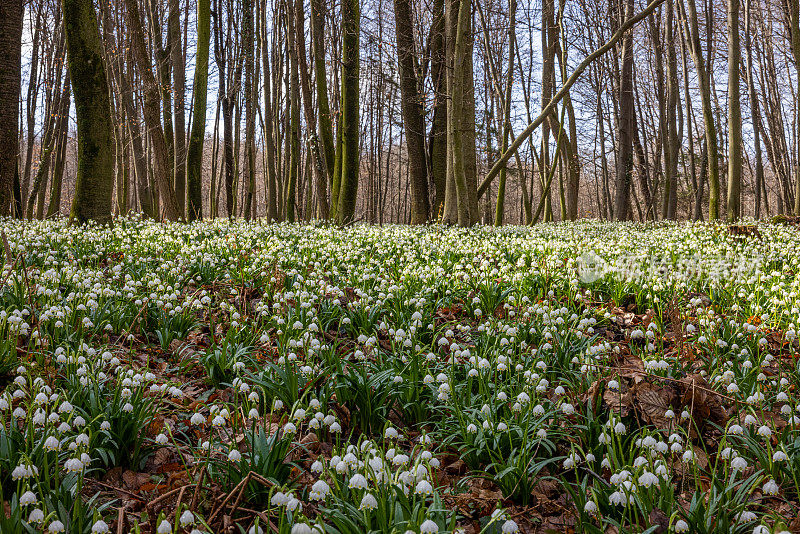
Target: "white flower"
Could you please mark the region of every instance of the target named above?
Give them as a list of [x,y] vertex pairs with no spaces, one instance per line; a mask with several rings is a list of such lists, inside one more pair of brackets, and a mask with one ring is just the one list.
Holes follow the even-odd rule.
[[504,522],[501,529],[503,534],[513,534],[519,532],[519,528],[517,524],[513,520],[509,519]]
[[156,436],[155,440],[158,444],[162,445],[166,445],[168,442],[168,438],[165,434],[161,433],[160,434]]
[[415,490],[416,494],[424,495],[428,495],[432,493],[433,489],[432,485],[428,481],[423,479],[417,483]]
[[107,523],[100,519],[92,525],[92,533],[97,534],[105,534],[111,531]]
[[29,523],[41,523],[44,519],[44,513],[40,508],[35,508],[30,514],[28,520]]
[[242,457],[240,452],[236,449],[232,449],[229,453],[228,455],[228,459],[233,462],[237,462],[241,460]]
[[165,520],[161,520],[163,521],[158,525],[157,530],[157,534],[170,534],[172,531],[172,527],[169,521]]
[[189,525],[193,525],[195,523],[195,519],[194,515],[191,511],[187,509],[183,513],[180,517],[179,521],[181,526],[185,527]]
[[291,534],[312,534],[312,530],[310,526],[306,523],[297,523],[292,526]]
[[330,491],[330,487],[324,480],[319,480],[313,484],[311,492],[309,494],[309,498],[312,500],[324,500],[327,495]]
[[609,497],[609,503],[616,505],[627,505],[627,499],[623,493],[619,491],[614,491]]
[[37,503],[37,499],[35,495],[32,491],[27,491],[19,498],[19,504],[22,506],[26,506]]
[[206,423],[206,419],[203,415],[198,412],[199,413],[194,413],[190,419],[190,423],[193,425],[202,425]]
[[374,510],[378,504],[376,498],[370,493],[366,493],[363,497],[359,506],[359,510]]
[[685,521],[681,519],[674,524],[673,530],[677,533],[681,533],[688,532],[689,528],[689,526],[686,521]]
[[65,527],[63,523],[61,521],[55,520],[49,525],[48,530],[49,533],[52,534],[60,533],[65,531]]
[[350,479],[349,484],[349,488],[354,489],[365,489],[368,487],[368,483],[365,477],[359,473],[355,473]]
[[777,483],[776,483],[774,479],[771,479],[765,483],[762,488],[763,492],[768,495],[774,496],[779,493],[779,487]]
[[438,532],[439,528],[437,524],[429,519],[425,521],[420,525],[420,534],[433,534]]
[[590,515],[593,516],[597,513],[598,508],[596,503],[595,502],[590,500],[591,501],[587,501],[584,507],[584,512],[585,512]]

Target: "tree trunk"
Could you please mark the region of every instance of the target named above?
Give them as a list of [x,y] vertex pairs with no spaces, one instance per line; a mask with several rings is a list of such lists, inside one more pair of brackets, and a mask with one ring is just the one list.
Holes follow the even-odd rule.
[[394,0],[397,49],[401,95],[401,106],[409,165],[411,198],[411,224],[423,224],[429,220],[430,211],[425,146],[425,130],[421,104],[422,98],[419,92],[416,74],[416,56],[410,0]]
[[[635,105],[633,91],[633,32],[629,31],[623,39],[622,50],[622,63],[619,84],[619,116],[617,125],[618,135],[618,166],[616,174],[615,215],[617,220],[625,220],[629,219],[631,179],[633,167],[633,140],[635,125]],[[624,12],[625,19],[631,18],[633,11],[633,0],[626,0]]]
[[95,11],[91,0],[63,0],[63,15],[70,77],[75,97],[78,147],[76,189],[71,212],[71,220],[82,223],[92,220],[101,223],[110,223],[114,174],[113,124],[111,114],[109,87],[103,55],[103,47]]
[[203,148],[205,133],[208,81],[210,36],[210,0],[197,0],[197,47],[193,87],[193,116],[187,156],[188,214],[188,221],[201,219],[203,215],[202,206],[202,172]]
[[[171,179],[173,167],[169,153],[161,120],[159,85],[154,76],[148,56],[143,34],[140,12],[137,0],[125,0],[130,26],[132,28],[131,45],[139,74],[142,79],[144,91],[144,120],[150,135],[151,146],[153,151],[155,178],[162,206],[163,217],[169,220],[177,220],[181,217]],[[76,109],[78,104],[78,99],[76,94]],[[78,80],[73,80],[76,86]]]
[[[719,219],[719,203],[720,199],[719,176],[718,147],[717,133],[711,99],[711,90],[710,79],[704,61],[700,42],[699,29],[695,0],[687,0],[686,12],[684,17],[685,34],[689,42],[691,53],[695,64],[700,92],[705,130],[707,157],[707,164],[709,184],[709,219],[714,220]],[[701,174],[700,180],[705,179]]]
[[739,31],[739,0],[728,0],[728,125],[729,129],[728,152],[728,173],[727,220],[733,222],[741,216],[742,145],[742,125],[740,97],[740,59],[741,55]]
[[434,187],[434,197],[432,209],[432,216],[437,219],[442,217],[447,184],[447,112],[445,55],[446,55],[444,7],[445,0],[433,0],[433,18],[430,31],[431,81],[433,92],[433,116],[428,139],[429,171]]
[[185,105],[184,99],[185,89],[185,70],[183,48],[181,42],[180,19],[180,0],[169,0],[169,17],[168,21],[169,39],[169,49],[172,66],[173,78],[173,89],[174,97],[173,104],[174,112],[173,116],[174,138],[174,188],[179,212],[182,217],[186,215],[186,194],[187,184],[186,169],[187,159]]
[[21,40],[23,25],[23,0],[2,0],[0,4],[0,215],[8,215],[10,207],[14,177],[18,170],[19,134],[19,104],[21,89]]
[[762,201],[761,192],[764,185],[764,170],[761,144],[759,98],[756,93],[753,77],[753,63],[751,29],[751,0],[745,0],[745,38],[748,96],[750,103],[752,121],[755,156],[755,200],[754,215],[757,220],[761,215],[761,205]]
[[341,120],[340,127],[342,131],[341,180],[338,198],[337,221],[341,224],[351,223],[354,219],[359,177],[359,87],[360,59],[359,54],[360,8],[358,0],[342,0],[342,44]]

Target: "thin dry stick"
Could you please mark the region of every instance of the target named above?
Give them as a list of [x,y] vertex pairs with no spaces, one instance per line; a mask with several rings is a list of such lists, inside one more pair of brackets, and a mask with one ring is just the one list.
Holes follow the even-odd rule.
[[[652,374],[645,371],[634,368],[628,368],[604,365],[592,363],[590,366],[613,371],[621,371],[638,373],[645,376],[674,383],[687,385],[686,382],[676,379]],[[692,380],[691,387],[694,389],[698,389],[702,391],[725,399],[735,403],[743,404],[747,404],[746,402],[739,400],[713,390],[697,385]]]
[[249,482],[251,478],[252,472],[251,472],[234,487],[227,495],[221,504],[216,508],[208,519],[208,523],[211,524],[220,511],[223,510],[226,505],[236,492],[240,490],[241,487]]

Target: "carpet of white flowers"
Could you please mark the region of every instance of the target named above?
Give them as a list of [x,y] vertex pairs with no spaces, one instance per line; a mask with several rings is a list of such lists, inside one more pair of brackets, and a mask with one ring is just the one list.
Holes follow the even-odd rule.
[[797,331],[800,320],[800,228],[762,223],[743,235],[721,225],[683,224],[642,225],[589,222],[505,228],[322,226],[216,221],[186,225],[146,222],[135,219],[116,219],[113,228],[69,226],[66,221],[28,222],[1,220],[4,266],[0,275],[0,531],[4,533],[399,533],[630,532],[757,533],[800,532],[800,404]]

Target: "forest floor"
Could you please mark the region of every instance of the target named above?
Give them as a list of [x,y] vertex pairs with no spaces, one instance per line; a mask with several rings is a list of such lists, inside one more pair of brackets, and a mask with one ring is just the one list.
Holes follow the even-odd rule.
[[800,319],[800,230],[792,224],[650,224],[583,222],[520,227],[462,229],[441,227],[296,225],[222,220],[186,225],[116,219],[113,228],[71,227],[63,220],[36,222],[1,221],[5,260],[0,291],[0,431],[1,532],[138,533],[389,533],[638,532],[761,533],[800,532],[800,413],[797,330]]

